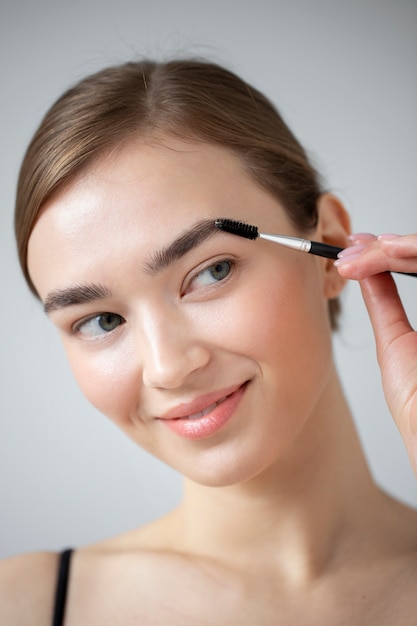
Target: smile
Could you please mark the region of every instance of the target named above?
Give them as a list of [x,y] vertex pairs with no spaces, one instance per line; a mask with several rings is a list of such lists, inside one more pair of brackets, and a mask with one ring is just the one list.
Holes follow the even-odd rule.
[[226,396],[212,404],[210,406],[203,410],[198,412],[191,415],[185,416],[185,419],[189,419],[191,420],[198,419],[205,416],[213,410],[214,410],[216,406],[217,406],[226,400],[231,394],[227,395],[229,396]]
[[248,381],[243,384],[224,391],[219,399],[214,399],[215,394],[210,394],[188,404],[180,405],[164,414],[158,421],[170,430],[181,437],[187,439],[196,440],[208,438],[219,432],[231,419],[235,415],[248,386]]

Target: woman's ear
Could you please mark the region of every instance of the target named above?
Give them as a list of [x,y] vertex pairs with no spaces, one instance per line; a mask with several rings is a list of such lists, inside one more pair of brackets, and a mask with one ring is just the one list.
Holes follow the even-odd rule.
[[[349,215],[339,199],[331,194],[326,193],[320,196],[318,203],[318,222],[315,237],[321,241],[339,247],[344,248],[349,245],[348,236],[351,231]],[[336,298],[344,287],[346,281],[339,274],[337,270],[334,266],[334,261],[330,259],[325,259],[324,294],[326,298],[331,299]]]

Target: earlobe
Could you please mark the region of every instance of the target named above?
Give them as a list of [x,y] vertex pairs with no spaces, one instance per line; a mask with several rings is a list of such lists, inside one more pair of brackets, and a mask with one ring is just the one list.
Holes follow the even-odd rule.
[[[318,202],[318,222],[316,232],[316,237],[328,244],[344,248],[349,245],[348,236],[351,232],[350,219],[349,215],[342,203],[336,196],[328,193],[321,195]],[[337,270],[334,266],[334,260],[326,259],[325,263],[324,286],[324,294],[327,299],[334,299],[339,295],[343,288],[346,281],[339,274]]]

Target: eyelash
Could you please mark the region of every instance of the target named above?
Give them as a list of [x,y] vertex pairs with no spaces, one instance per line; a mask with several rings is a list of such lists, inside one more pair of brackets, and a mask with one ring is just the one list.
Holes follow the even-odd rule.
[[194,273],[191,277],[186,283],[184,291],[185,296],[190,290],[190,288],[195,281],[205,273],[216,268],[220,273],[219,267],[225,264],[228,266],[227,274],[223,277],[217,279],[211,275],[211,278],[213,278],[213,282],[209,284],[204,285],[201,287],[197,287],[197,290],[201,290],[203,289],[212,287],[228,279],[235,268],[236,262],[228,258],[221,258],[203,267]]
[[102,337],[108,336],[112,333],[118,328],[125,323],[124,318],[120,315],[114,313],[108,312],[103,312],[78,321],[77,323],[73,325],[71,330],[73,335],[79,335],[83,336],[83,329],[85,329],[95,321],[101,320],[102,322],[106,317],[108,321],[110,317],[115,321],[118,321],[117,325],[109,330],[106,331],[104,328],[100,328],[103,332],[102,334],[100,333],[93,336],[84,335],[84,338],[92,340]]

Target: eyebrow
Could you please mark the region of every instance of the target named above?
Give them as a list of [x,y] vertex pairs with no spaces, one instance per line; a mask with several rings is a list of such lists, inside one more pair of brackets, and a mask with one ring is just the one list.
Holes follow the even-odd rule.
[[150,260],[145,263],[144,268],[147,273],[151,275],[156,275],[164,269],[178,260],[206,240],[217,234],[223,232],[214,226],[215,219],[205,219],[197,222],[189,229],[180,234],[171,244],[152,254]]
[[44,310],[47,315],[56,310],[74,305],[81,304],[97,300],[111,297],[111,292],[104,286],[97,284],[89,284],[87,285],[78,285],[63,289],[54,290],[49,293],[45,299],[43,306]]
[[[144,271],[150,275],[155,276],[164,269],[178,260],[206,240],[214,235],[224,232],[214,227],[214,219],[205,219],[198,222],[189,229],[182,233],[167,246],[152,254],[149,260],[144,263]],[[52,312],[67,307],[86,303],[107,298],[111,298],[112,294],[110,290],[99,284],[87,284],[83,285],[77,285],[62,289],[53,290],[47,295],[43,304],[44,311],[48,315]]]

